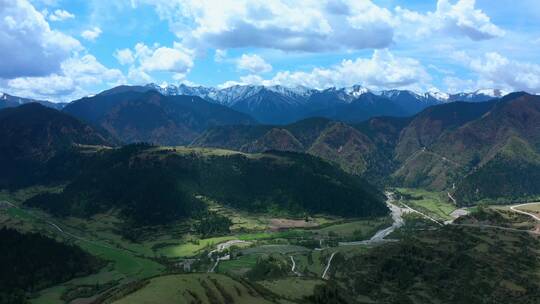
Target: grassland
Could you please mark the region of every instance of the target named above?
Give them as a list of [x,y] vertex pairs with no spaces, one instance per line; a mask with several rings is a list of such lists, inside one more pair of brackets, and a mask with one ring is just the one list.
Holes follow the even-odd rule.
[[149,277],[162,273],[166,268],[162,265],[145,257],[145,252],[149,254],[151,250],[140,244],[136,245],[123,239],[112,232],[118,221],[113,215],[103,215],[95,219],[82,220],[71,218],[57,218],[38,210],[32,210],[22,207],[22,202],[29,197],[43,191],[60,191],[56,188],[34,187],[11,193],[7,192],[0,192],[0,200],[9,202],[16,205],[0,211],[0,225],[16,228],[23,231],[30,231],[42,233],[58,240],[76,244],[88,252],[110,263],[98,273],[81,278],[77,278],[59,285],[43,290],[31,300],[32,303],[43,304],[65,303],[61,298],[64,292],[70,287],[88,284],[92,285],[113,282],[120,284],[127,281]]
[[208,304],[213,303],[263,304],[274,303],[266,299],[259,292],[248,286],[223,275],[217,274],[190,274],[188,275],[171,275],[154,278],[144,287],[118,301],[114,302],[116,304],[131,304],[194,303]]
[[446,193],[438,192],[433,192],[421,189],[401,188],[397,188],[395,192],[401,196],[401,202],[409,206],[438,220],[443,221],[450,220],[453,218],[449,215],[457,208],[449,199]]
[[316,231],[317,235],[326,236],[330,235],[338,236],[345,239],[349,239],[360,240],[367,239],[372,236],[376,232],[386,226],[391,226],[391,219],[388,217],[384,217],[380,218],[370,219],[350,221],[343,223],[327,226]]
[[304,298],[313,294],[314,291],[317,286],[324,284],[324,281],[319,279],[303,278],[287,278],[278,280],[264,281],[259,283],[274,293],[279,295],[287,299],[294,301],[302,300]]
[[249,255],[241,256],[237,258],[232,260],[226,261],[221,262],[218,267],[216,271],[220,273],[236,275],[243,275],[247,272],[254,267],[257,261],[258,255],[254,254]]
[[516,209],[532,213],[538,215],[536,216],[540,215],[540,203],[529,203],[531,204],[524,205],[517,208]]
[[198,254],[202,253],[202,251],[206,249],[210,249],[216,245],[230,240],[236,239],[236,237],[231,235],[232,236],[227,236],[208,238],[206,239],[194,240],[191,242],[187,242],[183,244],[176,245],[162,248],[158,250],[159,255],[162,255],[166,257],[192,257]]

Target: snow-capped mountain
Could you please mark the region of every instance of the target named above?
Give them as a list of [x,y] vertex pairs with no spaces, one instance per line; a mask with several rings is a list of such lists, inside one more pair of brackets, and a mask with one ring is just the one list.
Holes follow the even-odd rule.
[[458,93],[449,95],[449,101],[457,101],[478,102],[487,101],[496,98],[500,98],[508,94],[509,92],[497,89],[481,89],[473,92],[463,93]]
[[248,114],[252,116],[261,122],[268,123],[284,123],[293,121],[300,117],[302,112],[301,108],[305,106],[309,98],[315,90],[299,86],[290,88],[283,86],[237,85],[221,89],[198,86],[199,87],[191,87],[182,84],[178,86],[173,85],[161,86],[150,84],[145,87],[156,90],[165,95],[189,95],[198,96],[208,101],[220,104]]
[[[362,104],[370,103],[370,112],[383,114],[394,113],[401,116],[413,115],[430,106],[448,102],[459,101],[476,102],[485,101],[503,96],[506,92],[494,89],[485,89],[467,93],[450,94],[434,90],[423,93],[419,93],[408,90],[393,90],[373,91],[359,85],[348,87],[319,90],[300,86],[296,87],[251,85],[236,85],[224,88],[218,88],[198,86],[188,86],[184,84],[159,86],[155,84],[149,84],[144,88],[156,90],[165,95],[187,95],[198,96],[208,101],[224,105],[252,116],[262,123],[276,124],[287,123],[314,115],[320,115],[326,109],[330,110],[335,107],[341,107],[340,113],[348,111],[343,105],[355,103],[355,111],[361,111]],[[372,102],[381,103],[381,110],[377,111],[377,105]],[[395,111],[390,111],[388,107],[395,107]],[[388,99],[390,103],[381,102]],[[369,94],[381,97],[375,98]]]

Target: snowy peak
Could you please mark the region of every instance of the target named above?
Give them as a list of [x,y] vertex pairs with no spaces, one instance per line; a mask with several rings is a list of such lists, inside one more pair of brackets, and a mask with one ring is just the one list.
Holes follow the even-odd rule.
[[482,89],[472,92],[466,92],[450,94],[433,89],[424,93],[419,93],[408,90],[403,90],[395,89],[391,90],[373,91],[360,85],[355,85],[348,87],[339,88],[333,87],[321,90],[314,89],[301,86],[290,87],[279,85],[268,86],[258,85],[236,85],[220,89],[211,87],[195,86],[189,86],[184,84],[174,85],[159,85],[151,83],[144,87],[153,89],[165,95],[189,95],[198,96],[207,100],[230,106],[233,105],[240,100],[260,94],[271,92],[278,94],[285,100],[290,99],[297,103],[301,100],[308,100],[313,94],[317,93],[334,94],[337,100],[348,102],[358,98],[364,94],[371,93],[391,99],[402,98],[414,98],[421,102],[434,101],[438,101],[442,103],[456,101],[467,101],[472,102],[488,100],[492,98],[499,98],[509,93],[502,90],[496,89]]
[[388,109],[392,107],[399,110],[399,116],[411,116],[430,106],[456,101],[479,102],[490,100],[502,96],[505,92],[493,89],[485,89],[466,93],[450,94],[434,89],[424,92],[417,92],[399,89],[375,91],[359,85],[355,85],[347,87],[333,87],[321,90],[299,86],[292,87],[279,85],[266,86],[260,85],[235,85],[223,88],[196,86],[190,86],[185,84],[173,85],[163,84],[165,85],[149,84],[143,88],[156,90],[165,95],[184,95],[197,96],[210,102],[226,106],[243,113],[250,115],[262,123],[276,124],[289,123],[315,114],[320,115],[325,112],[337,111],[338,108],[357,107],[361,106],[386,109],[375,113],[388,115],[393,112]]
[[438,91],[429,91],[431,92],[427,92],[426,95],[432,98],[443,102],[447,102],[450,98],[450,95],[447,93],[442,92]]
[[370,90],[366,88],[359,85],[355,85],[351,87],[344,88],[344,91],[350,96],[357,98],[366,93],[370,92]]
[[298,96],[306,98],[310,96],[316,90],[308,88],[303,86],[288,87],[277,85],[273,85],[275,86],[271,86],[267,87],[268,90],[288,96],[294,97],[298,97]]

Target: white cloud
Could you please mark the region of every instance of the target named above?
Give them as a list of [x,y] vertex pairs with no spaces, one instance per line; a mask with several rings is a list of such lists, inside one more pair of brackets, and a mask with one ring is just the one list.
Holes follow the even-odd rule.
[[470,57],[466,52],[456,52],[453,57],[461,62],[471,70],[477,74],[476,88],[487,88],[502,89],[508,91],[525,91],[536,94],[540,93],[540,65],[536,63],[525,62],[512,60],[495,52],[489,52],[478,58]]
[[152,77],[142,70],[132,66],[132,67],[129,68],[128,74],[127,76],[130,81],[135,84],[146,84],[154,81],[153,80]]
[[465,36],[473,40],[484,40],[502,36],[506,33],[500,28],[491,22],[490,18],[481,10],[475,8],[475,0],[458,0],[454,5],[448,0],[438,0],[436,11],[423,14],[399,7],[395,10],[398,21],[398,34],[409,37],[424,38],[436,34],[443,34],[455,36]]
[[94,41],[101,35],[102,31],[99,27],[94,27],[91,29],[89,29],[82,32],[81,35],[84,39],[88,40],[93,42]]
[[85,55],[81,57],[75,57],[68,59],[61,64],[61,72],[43,77],[23,77],[12,79],[8,81],[5,89],[15,95],[35,98],[68,101],[88,94],[88,88],[98,85],[114,86],[126,82],[122,72],[116,69],[110,69],[101,64],[93,55]]
[[75,18],[75,15],[65,10],[61,9],[57,9],[47,17],[51,21],[62,21]]
[[182,44],[175,42],[172,47],[166,47],[156,44],[149,46],[143,43],[137,43],[132,50],[128,49],[118,50],[115,52],[115,56],[121,64],[132,64],[129,68],[128,77],[133,82],[139,84],[153,82],[150,72],[171,72],[174,79],[184,79],[194,65],[194,51],[183,46]]
[[256,75],[249,75],[241,78],[239,82],[230,81],[221,85],[222,87],[237,84],[251,84],[272,85],[299,86],[298,85],[315,88],[342,87],[358,84],[373,89],[383,89],[404,88],[417,90],[421,90],[430,87],[431,78],[421,63],[415,59],[404,57],[397,57],[387,50],[375,50],[371,58],[358,58],[355,60],[344,60],[340,64],[327,68],[315,68],[308,72],[300,71],[293,72],[287,71],[280,71],[273,78],[266,80]]
[[452,76],[448,76],[443,79],[443,82],[446,88],[446,92],[449,93],[471,92],[475,91],[479,89],[477,86],[477,82],[471,79],[462,79],[458,77]]
[[223,62],[227,56],[227,50],[217,49],[215,51],[214,57],[214,61],[217,62]]
[[328,1],[310,0],[289,1],[285,0],[221,0],[218,6],[214,0],[133,0],[133,4],[144,3],[154,5],[161,18],[169,21],[172,31],[190,45],[207,46],[220,49],[252,47],[270,48],[291,51],[299,51],[316,52],[349,49],[382,48],[391,45],[393,36],[393,21],[391,12],[374,4],[369,0],[343,0],[335,5],[328,5]]
[[160,47],[155,49],[151,55],[146,57],[140,58],[140,66],[142,70],[147,71],[162,71],[180,73],[186,73],[192,68],[193,64],[193,59],[191,54],[182,49],[164,47]]
[[261,57],[255,54],[244,54],[239,58],[237,60],[237,68],[240,70],[248,71],[248,72],[257,74],[260,73],[266,73],[272,71],[272,66],[268,63]]
[[370,48],[379,49],[389,47],[394,41],[395,36],[414,38],[423,38],[435,35],[465,37],[475,40],[483,40],[503,36],[505,32],[493,23],[487,14],[476,8],[475,0],[438,0],[436,10],[431,12],[423,13],[398,7],[392,11],[380,6],[369,0],[300,0],[296,1],[280,0],[221,0],[218,6],[214,0],[132,0],[132,4],[144,3],[155,6],[158,15],[169,22],[171,30],[188,45],[205,48],[210,47],[220,49],[252,47],[277,49],[286,51],[327,52],[339,50],[354,50]]
[[121,65],[132,64],[135,60],[133,53],[130,49],[123,49],[119,50],[116,50],[114,54],[114,56],[118,61]]
[[30,76],[43,76],[59,71],[61,62],[71,56],[72,52],[82,48],[79,41],[58,31],[52,30],[42,14],[35,9],[27,0],[0,0],[0,78],[8,79],[12,78]]

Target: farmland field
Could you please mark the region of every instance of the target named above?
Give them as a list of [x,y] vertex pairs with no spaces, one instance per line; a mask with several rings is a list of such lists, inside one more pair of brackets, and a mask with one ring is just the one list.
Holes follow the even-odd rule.
[[120,300],[113,303],[118,304],[150,304],[154,303],[158,304],[165,303],[200,303],[204,304],[217,303],[259,304],[273,303],[263,298],[265,297],[250,287],[245,285],[226,276],[218,274],[191,274],[189,275],[171,275],[159,277],[151,279],[147,285]]

